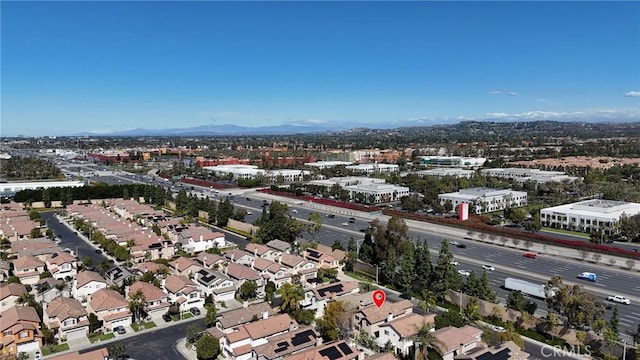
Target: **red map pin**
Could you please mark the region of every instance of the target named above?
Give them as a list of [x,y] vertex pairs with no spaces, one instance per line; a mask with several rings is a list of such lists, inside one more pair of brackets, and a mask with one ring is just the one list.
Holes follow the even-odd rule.
[[383,305],[386,299],[386,293],[382,290],[375,290],[372,295],[373,301],[375,305],[379,308]]

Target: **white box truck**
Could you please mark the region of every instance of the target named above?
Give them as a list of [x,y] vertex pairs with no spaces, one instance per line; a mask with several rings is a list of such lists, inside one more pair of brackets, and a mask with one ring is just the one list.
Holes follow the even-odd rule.
[[587,280],[589,281],[596,282],[597,277],[595,273],[588,272],[584,272],[576,276],[580,279]]
[[[504,288],[513,291],[521,291],[523,294],[538,298],[545,299],[546,297],[546,284],[541,284],[533,283],[523,280],[512,278],[505,278]],[[555,294],[551,290],[551,295]]]

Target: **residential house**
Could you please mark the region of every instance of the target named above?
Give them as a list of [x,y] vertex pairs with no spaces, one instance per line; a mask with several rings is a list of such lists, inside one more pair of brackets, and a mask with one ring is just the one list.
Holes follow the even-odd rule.
[[321,342],[321,338],[313,327],[308,326],[306,327],[302,327],[294,331],[287,332],[283,334],[271,337],[268,343],[253,348],[251,360],[281,360],[285,357],[294,353],[316,346]]
[[64,280],[60,280],[49,277],[40,280],[36,283],[34,287],[37,291],[36,300],[43,304],[48,304],[56,298],[61,297],[71,297],[70,289],[66,286],[68,285]]
[[77,261],[76,257],[66,252],[61,252],[57,253],[53,253],[49,255],[45,259],[45,261],[47,268],[54,278],[56,279],[69,281],[74,278],[77,274]]
[[353,319],[354,328],[356,332],[363,331],[375,338],[379,338],[379,328],[383,323],[391,321],[396,318],[408,315],[413,313],[413,306],[409,300],[400,300],[402,301],[394,302],[387,301],[379,308],[374,305],[370,305],[362,307],[354,312]]
[[267,318],[248,323],[239,327],[232,333],[225,335],[222,340],[222,354],[227,358],[239,360],[249,360],[251,357],[252,349],[258,346],[269,342],[268,338],[290,331],[295,331],[298,327],[297,323],[287,314],[281,314]]
[[94,350],[78,352],[67,353],[59,355],[51,355],[46,358],[53,360],[109,360],[109,353],[106,347],[105,347]]
[[11,263],[7,260],[0,260],[0,282],[6,282],[9,276],[11,267]]
[[358,359],[359,351],[355,348],[349,346],[347,342],[343,340],[330,343],[319,346],[313,347],[291,355],[287,357],[287,360],[354,360]]
[[254,258],[260,258],[269,260],[274,261],[278,259],[282,253],[281,252],[262,244],[249,243],[245,247],[245,251],[253,254]]
[[16,300],[20,298],[23,294],[27,294],[27,291],[24,285],[19,283],[9,283],[11,284],[2,283],[2,286],[0,286],[0,313],[3,312],[16,305]]
[[435,319],[435,314],[420,315],[420,314],[413,313],[408,315],[397,318],[380,325],[379,337],[376,340],[379,347],[384,349],[387,344],[391,344],[396,355],[409,356],[414,345],[414,339],[423,326],[433,326]]
[[207,269],[212,269],[217,271],[223,268],[228,261],[223,256],[216,254],[210,254],[205,252],[201,252],[192,260],[194,260],[203,267]]
[[20,352],[30,352],[41,349],[43,343],[42,333],[40,329],[40,318],[34,308],[29,306],[13,306],[0,314],[0,340],[2,344],[2,356],[15,355]]
[[253,263],[254,258],[253,254],[243,250],[239,249],[228,249],[223,252],[223,256],[227,259],[232,263],[235,263],[249,266]]
[[170,303],[178,305],[181,311],[186,311],[193,307],[200,308],[204,307],[204,301],[205,297],[201,290],[195,283],[185,276],[172,274],[168,276],[164,280],[163,286],[168,294]]
[[99,319],[103,321],[103,328],[113,331],[114,328],[118,326],[127,326],[131,324],[132,316],[128,308],[128,303],[124,297],[121,294],[114,290],[108,289],[101,289],[91,294],[87,307],[88,312],[96,314]]
[[216,326],[218,329],[224,333],[232,333],[236,327],[260,319],[265,319],[277,313],[277,309],[272,308],[267,302],[260,302],[248,306],[219,314],[217,319]]
[[59,340],[65,340],[80,339],[86,337],[89,332],[89,323],[87,311],[79,301],[75,299],[63,297],[57,297],[44,307],[43,312],[43,323],[47,325],[55,334]]
[[300,256],[283,253],[281,256],[279,261],[281,265],[288,269],[288,272],[295,276],[299,277],[299,281],[302,285],[306,283],[311,279],[315,279],[317,276],[317,268],[315,264],[307,260]]
[[436,341],[433,344],[437,349],[443,360],[453,360],[459,356],[464,354],[473,349],[484,344],[481,339],[483,330],[469,325],[459,328],[450,326],[436,330],[432,334]]
[[280,288],[283,283],[291,283],[292,275],[289,271],[280,264],[271,260],[259,257],[256,257],[253,263],[252,268],[260,273],[265,280],[275,282],[276,288]]
[[227,267],[225,273],[232,279],[236,280],[239,287],[246,281],[255,281],[257,285],[259,290],[263,287],[265,282],[262,276],[255,270],[247,266],[236,263],[230,263]]
[[324,284],[315,288],[309,289],[305,291],[304,299],[300,303],[302,309],[315,311],[315,317],[320,319],[323,315],[328,302],[337,300],[340,297],[345,295],[358,293],[360,289],[358,281],[341,281],[334,283]]
[[195,274],[202,269],[201,265],[195,261],[193,259],[181,256],[176,259],[172,261],[168,264],[171,270],[176,274],[185,276],[189,277]]
[[167,312],[170,306],[168,295],[159,288],[147,282],[138,281],[129,286],[127,296],[129,297],[139,291],[143,294],[146,302],[146,314],[153,318],[160,318],[163,314]]
[[224,247],[226,242],[224,233],[212,231],[206,227],[198,226],[200,227],[191,226],[186,229],[181,231],[178,235],[179,239],[178,241],[181,245],[183,250],[191,253],[202,252],[215,247],[220,248]]
[[45,263],[34,256],[23,256],[12,261],[14,268],[14,275],[18,277],[21,283],[27,285],[33,285],[38,282],[40,278],[40,274],[45,271]]
[[78,300],[85,306],[87,301],[91,294],[101,289],[107,288],[107,281],[99,274],[95,272],[91,271],[80,271],[77,275],[73,282],[72,288],[71,290],[72,296]]
[[318,244],[318,248],[316,249],[309,247],[304,250],[303,254],[304,258],[314,263],[319,267],[324,268],[340,269],[343,260],[345,256],[344,251],[336,249],[337,250],[332,250],[331,247],[323,246],[325,245]]
[[226,275],[217,271],[202,269],[197,274],[196,272],[194,279],[197,285],[199,285],[206,296],[211,295],[215,302],[220,302],[232,300],[235,298],[236,287],[236,282],[231,279]]
[[291,244],[281,240],[277,239],[269,241],[266,245],[265,243],[265,245],[270,248],[274,249],[282,254],[283,253],[290,254],[292,250],[292,248]]

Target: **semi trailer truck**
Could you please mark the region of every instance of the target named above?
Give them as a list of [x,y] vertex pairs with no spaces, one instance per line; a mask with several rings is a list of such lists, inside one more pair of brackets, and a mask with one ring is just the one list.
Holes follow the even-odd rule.
[[[515,291],[519,291],[527,295],[538,298],[545,299],[547,295],[547,285],[543,284],[532,283],[527,281],[513,278],[506,278],[504,284],[504,288],[508,290]],[[551,290],[549,295],[553,296],[555,291]]]

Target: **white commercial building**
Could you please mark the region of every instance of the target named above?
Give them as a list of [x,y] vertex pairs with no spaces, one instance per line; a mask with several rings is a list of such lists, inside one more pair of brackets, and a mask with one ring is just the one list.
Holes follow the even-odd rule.
[[492,168],[490,169],[484,169],[480,170],[483,175],[488,176],[510,179],[514,179],[519,182],[534,181],[537,183],[558,182],[579,180],[581,178],[567,175],[565,172],[557,171],[546,171],[537,169],[519,168]]
[[61,187],[82,187],[87,184],[83,181],[35,181],[33,182],[18,182],[0,183],[0,194],[5,196],[10,195],[14,195],[18,192],[24,190],[35,190],[52,188]]
[[616,225],[624,213],[628,217],[635,215],[640,214],[640,203],[631,203],[607,200],[603,200],[595,199],[541,209],[541,214],[540,219],[543,226],[553,227],[589,233],[596,230],[601,229],[610,234],[616,232]]
[[470,170],[458,168],[435,168],[437,169],[421,170],[414,173],[421,176],[435,176],[439,178],[449,176],[454,177],[458,177],[471,178],[475,174],[475,170]]
[[473,188],[462,189],[458,192],[441,194],[438,195],[438,201],[442,206],[449,200],[453,206],[453,209],[457,209],[457,206],[461,203],[470,203],[470,209],[475,209],[475,213],[478,214],[502,210],[508,207],[517,207],[527,205],[527,192],[515,191],[508,189],[496,189],[479,187]]
[[408,187],[404,187],[388,184],[370,184],[364,185],[360,184],[358,185],[345,186],[344,189],[348,190],[351,199],[357,200],[362,197],[363,200],[368,203],[386,203],[398,201],[404,196],[408,196],[410,191]]
[[476,169],[482,167],[486,161],[486,158],[472,157],[446,156],[417,156],[418,164],[427,167],[443,167],[466,168],[471,168]]
[[335,177],[327,179],[319,180],[313,180],[308,182],[308,184],[313,185],[325,186],[330,188],[334,185],[337,185],[343,188],[346,186],[360,185],[371,184],[383,184],[387,182],[384,179],[363,177],[348,176],[350,177]]
[[376,163],[370,164],[362,164],[346,166],[346,169],[356,172],[362,172],[367,174],[382,173],[391,173],[399,171],[399,165],[394,164]]
[[206,170],[210,171],[219,176],[226,176],[231,174],[235,180],[244,179],[252,179],[261,176],[266,177],[273,181],[277,181],[281,179],[285,182],[301,181],[305,175],[310,175],[309,171],[289,169],[283,169],[268,171],[263,169],[259,169],[258,166],[252,165],[220,165],[216,166],[207,166],[202,168]]
[[320,170],[327,168],[331,168],[337,166],[345,165],[345,166],[353,164],[351,163],[353,162],[341,161],[320,161],[311,163],[306,163],[303,165],[310,167],[314,167]]

